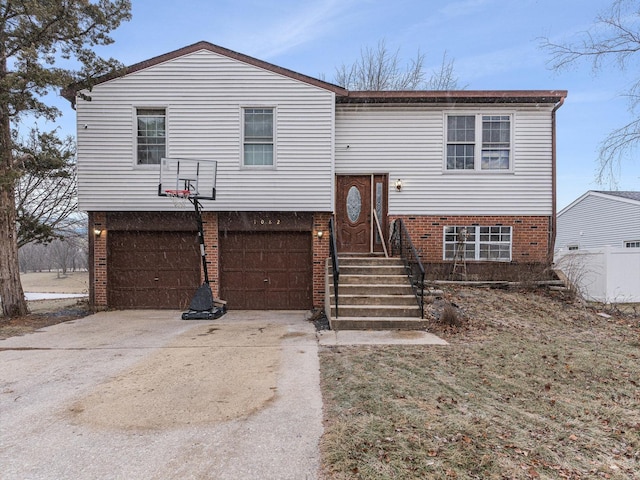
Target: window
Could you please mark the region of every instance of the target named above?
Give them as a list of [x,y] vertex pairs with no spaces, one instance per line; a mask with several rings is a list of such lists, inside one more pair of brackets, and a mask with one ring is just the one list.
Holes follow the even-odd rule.
[[570,244],[572,245],[568,245],[567,248],[570,251],[575,251],[579,250],[579,246],[575,244]]
[[512,234],[510,226],[448,226],[444,228],[444,260],[453,260],[459,248],[464,248],[464,258],[468,260],[487,261],[511,261],[511,245]]
[[625,248],[640,248],[640,240],[636,240],[632,241],[625,241],[624,244]]
[[141,165],[154,164],[160,164],[160,159],[166,156],[166,113],[165,109],[138,108],[137,111],[137,163]]
[[463,170],[482,170],[486,171],[509,170],[511,166],[511,115],[447,115],[446,128],[446,169],[450,171]]
[[274,166],[274,110],[271,108],[244,108],[244,125],[243,164],[246,166]]

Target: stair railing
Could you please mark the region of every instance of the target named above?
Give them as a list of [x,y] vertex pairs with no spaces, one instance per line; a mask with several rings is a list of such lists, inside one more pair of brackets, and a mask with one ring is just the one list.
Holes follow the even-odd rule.
[[424,318],[424,287],[425,271],[411,239],[405,224],[401,218],[395,220],[391,242],[393,255],[399,254],[402,259],[413,289],[419,307],[421,312],[421,317]]
[[340,272],[335,231],[335,221],[333,215],[329,221],[329,232],[330,254],[332,266],[335,306],[335,318],[338,318],[339,291],[339,276]]

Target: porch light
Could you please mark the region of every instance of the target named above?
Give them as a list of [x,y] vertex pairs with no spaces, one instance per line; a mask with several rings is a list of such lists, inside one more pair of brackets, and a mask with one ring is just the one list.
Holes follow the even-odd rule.
[[102,230],[97,228],[96,227],[93,232],[96,237],[100,237],[102,233]]
[[318,239],[321,239],[323,235],[323,231],[317,231],[317,235]]
[[401,179],[397,179],[395,183],[395,187],[397,191],[401,191],[403,187],[403,183]]

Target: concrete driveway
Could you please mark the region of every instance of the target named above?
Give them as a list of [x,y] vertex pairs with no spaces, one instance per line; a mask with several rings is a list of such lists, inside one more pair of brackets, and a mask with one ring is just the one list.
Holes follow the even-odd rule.
[[34,334],[0,340],[0,475],[2,479],[282,479],[316,479],[319,465],[318,443],[322,432],[322,403],[319,385],[318,347],[313,324],[304,320],[304,312],[233,312],[215,321],[182,321],[178,312],[144,310],[99,313],[76,321],[52,326]]

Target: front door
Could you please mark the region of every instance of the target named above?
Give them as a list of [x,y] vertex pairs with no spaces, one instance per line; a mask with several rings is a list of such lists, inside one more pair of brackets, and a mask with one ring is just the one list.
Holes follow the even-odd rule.
[[[367,253],[383,251],[383,244],[386,240],[386,192],[387,180],[385,175],[346,175],[337,177],[336,202],[336,231],[338,251],[342,253]],[[378,234],[382,231],[383,237]],[[374,218],[374,208],[376,214]]]

